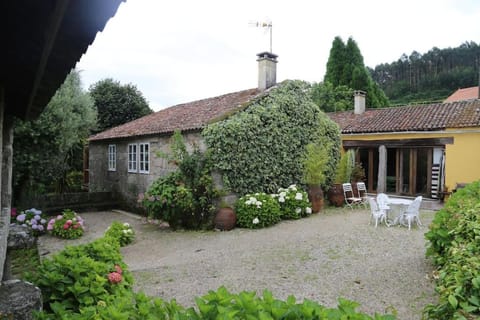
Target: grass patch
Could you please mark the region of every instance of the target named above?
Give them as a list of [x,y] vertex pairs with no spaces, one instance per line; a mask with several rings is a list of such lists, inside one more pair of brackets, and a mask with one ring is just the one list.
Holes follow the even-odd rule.
[[35,248],[23,249],[9,250],[8,255],[10,262],[11,272],[13,279],[23,279],[26,272],[33,273],[37,270],[41,262],[39,256],[37,247],[33,247]]

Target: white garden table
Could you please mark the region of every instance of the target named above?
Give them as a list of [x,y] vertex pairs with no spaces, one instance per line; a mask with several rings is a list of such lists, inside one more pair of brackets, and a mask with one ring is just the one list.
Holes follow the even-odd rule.
[[410,199],[400,198],[395,198],[389,197],[388,201],[387,203],[391,210],[387,210],[387,221],[389,221],[389,225],[394,225],[401,224],[401,218],[403,214],[411,203],[414,201]]

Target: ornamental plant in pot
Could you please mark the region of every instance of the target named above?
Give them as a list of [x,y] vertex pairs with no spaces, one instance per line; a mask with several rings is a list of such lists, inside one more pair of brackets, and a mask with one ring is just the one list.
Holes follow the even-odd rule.
[[349,150],[341,155],[340,161],[337,169],[335,178],[335,182],[329,189],[327,195],[329,202],[333,205],[337,207],[343,206],[345,200],[343,192],[342,183],[346,183],[350,181],[355,163],[354,160],[354,150]]
[[326,179],[325,169],[328,162],[329,156],[328,152],[329,144],[323,143],[311,143],[306,146],[306,153],[303,162],[304,170],[303,175],[303,179],[307,187],[307,191],[309,199],[312,204],[312,212],[317,213],[323,209],[324,203],[323,184],[325,183]]

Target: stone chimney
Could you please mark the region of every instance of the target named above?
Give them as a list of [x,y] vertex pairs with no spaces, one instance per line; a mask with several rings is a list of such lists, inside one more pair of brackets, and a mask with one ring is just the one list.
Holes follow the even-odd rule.
[[270,52],[264,52],[257,54],[258,60],[257,58],[258,64],[258,89],[263,91],[275,85],[276,83],[276,65],[277,61],[276,59],[278,56]]
[[362,114],[364,113],[366,108],[365,104],[366,98],[366,91],[356,90],[354,92],[354,113],[357,114]]

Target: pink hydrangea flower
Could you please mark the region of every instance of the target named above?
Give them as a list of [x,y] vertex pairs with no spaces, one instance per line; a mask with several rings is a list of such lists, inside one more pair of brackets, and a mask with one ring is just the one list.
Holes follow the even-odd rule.
[[108,279],[110,283],[115,284],[116,284],[122,281],[122,275],[120,273],[116,272],[112,272],[108,274]]
[[123,271],[119,265],[115,265],[114,267],[117,273],[119,273],[121,275]]

